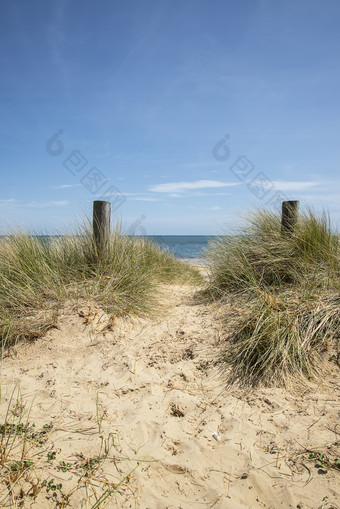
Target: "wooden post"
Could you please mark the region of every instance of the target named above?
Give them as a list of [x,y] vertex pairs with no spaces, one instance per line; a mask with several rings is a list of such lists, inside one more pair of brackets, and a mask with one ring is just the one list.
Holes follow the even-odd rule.
[[299,201],[283,201],[282,204],[281,229],[283,233],[289,233],[291,234],[294,230],[296,226],[298,219],[299,205]]
[[110,235],[111,206],[110,202],[104,201],[93,201],[93,234],[98,256],[100,256],[105,248]]

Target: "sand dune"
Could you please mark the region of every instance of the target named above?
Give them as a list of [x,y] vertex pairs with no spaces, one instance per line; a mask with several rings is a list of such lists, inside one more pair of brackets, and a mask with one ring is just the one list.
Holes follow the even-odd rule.
[[[340,497],[339,472],[333,469],[317,469],[309,451],[319,451],[334,457],[339,441],[339,388],[331,375],[319,385],[311,383],[300,389],[264,388],[245,391],[238,388],[226,388],[226,374],[216,362],[220,354],[223,328],[220,308],[199,304],[194,300],[195,288],[187,286],[167,286],[164,290],[164,312],[151,319],[117,319],[110,329],[105,330],[105,317],[96,310],[87,308],[63,315],[59,326],[33,344],[19,345],[2,362],[2,379],[1,423],[15,384],[20,385],[23,402],[33,402],[29,417],[39,430],[44,424],[50,426],[43,445],[29,444],[27,455],[35,466],[35,472],[14,482],[12,507],[42,508],[63,507],[61,492],[70,495],[69,508],[106,507],[155,509],[176,508],[335,508]],[[36,476],[62,484],[55,492],[33,487]],[[1,487],[0,506],[6,507],[6,487]],[[100,496],[110,495],[102,505],[95,505]],[[111,494],[109,490],[123,480],[122,484]]]

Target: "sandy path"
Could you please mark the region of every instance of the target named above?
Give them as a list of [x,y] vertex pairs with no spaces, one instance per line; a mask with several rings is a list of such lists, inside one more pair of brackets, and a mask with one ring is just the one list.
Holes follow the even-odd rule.
[[[2,422],[14,385],[20,384],[23,402],[33,402],[29,420],[41,428],[45,424],[51,425],[42,454],[34,456],[34,447],[28,453],[41,479],[51,477],[63,487],[56,497],[62,507],[61,491],[68,494],[79,484],[79,488],[70,494],[70,507],[91,508],[112,482],[114,486],[136,467],[133,473],[101,507],[164,509],[169,508],[337,508],[336,501],[340,499],[339,472],[329,468],[325,474],[316,468],[308,453],[300,454],[305,448],[334,455],[339,439],[339,400],[335,380],[331,378],[321,386],[312,385],[301,394],[293,394],[283,389],[259,389],[246,392],[236,389],[225,390],[225,374],[212,364],[220,352],[222,327],[219,308],[195,303],[194,295],[197,289],[189,286],[167,286],[165,290],[165,308],[161,317],[149,319],[118,319],[110,332],[98,333],[98,324],[87,324],[83,316],[62,316],[59,329],[50,331],[44,338],[31,345],[19,345],[15,354],[4,359],[2,369]],[[57,507],[51,491],[42,490],[33,498],[33,478],[27,475],[20,495],[18,486],[13,490],[19,497],[16,501],[18,507],[42,508]],[[1,488],[0,505],[5,505],[5,489]],[[68,464],[65,473],[60,468],[60,460]],[[83,486],[86,477],[92,479],[92,485]],[[97,463],[89,460],[107,454]],[[55,457],[47,461],[50,452],[56,452]],[[92,463],[93,470],[86,469]]]

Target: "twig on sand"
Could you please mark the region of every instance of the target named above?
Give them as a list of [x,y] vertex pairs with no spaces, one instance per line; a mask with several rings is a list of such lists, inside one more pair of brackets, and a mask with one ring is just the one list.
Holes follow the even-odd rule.
[[231,475],[232,469],[232,465],[230,468],[229,479],[228,477],[227,492],[227,498],[230,498],[229,492],[230,492]]
[[307,481],[306,482],[303,487],[307,486],[311,480],[312,479],[312,475],[310,469],[303,463],[300,464],[308,471],[309,477]]
[[195,391],[196,392],[200,389],[188,389],[184,387],[184,388],[181,387],[168,385],[166,388],[168,389],[179,390],[185,392],[186,392],[191,395],[195,395]]
[[313,426],[318,422],[320,421],[320,419],[324,416],[321,416],[309,426],[306,428],[309,429]]
[[213,503],[210,507],[210,509],[214,507],[219,501],[222,497],[222,495],[220,495]]

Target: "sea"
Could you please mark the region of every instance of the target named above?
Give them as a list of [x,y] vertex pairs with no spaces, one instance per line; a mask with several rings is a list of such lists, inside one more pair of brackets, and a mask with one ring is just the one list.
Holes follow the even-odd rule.
[[153,236],[149,235],[148,238],[163,249],[165,249],[169,251],[177,258],[192,264],[204,264],[204,258],[205,250],[208,246],[210,242],[217,238],[215,236],[193,235],[155,235]]

